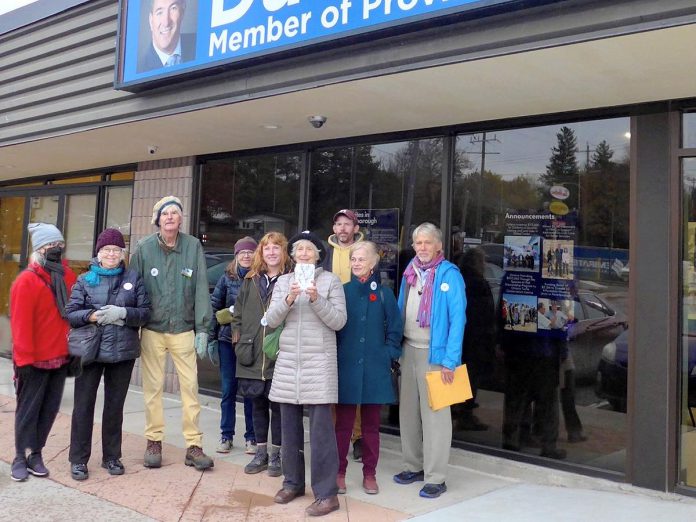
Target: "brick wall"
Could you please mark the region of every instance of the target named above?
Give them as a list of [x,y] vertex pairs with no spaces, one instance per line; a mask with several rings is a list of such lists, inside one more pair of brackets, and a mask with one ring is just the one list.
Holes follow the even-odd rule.
[[[131,243],[133,251],[138,241],[144,237],[155,232],[157,228],[151,224],[152,210],[155,203],[164,196],[173,195],[181,200],[184,214],[181,231],[190,233],[192,205],[194,157],[185,157],[163,160],[159,160],[140,163],[136,172],[133,190],[133,202],[131,222]],[[165,367],[165,382],[164,391],[169,392],[177,392],[179,388],[178,378],[171,359],[168,355]],[[142,378],[139,359],[137,359],[131,380],[131,384],[142,385]]]

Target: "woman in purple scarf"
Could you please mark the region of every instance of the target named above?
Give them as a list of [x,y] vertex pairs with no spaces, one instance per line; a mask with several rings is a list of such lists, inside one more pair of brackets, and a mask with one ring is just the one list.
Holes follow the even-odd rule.
[[394,481],[402,485],[425,480],[419,496],[427,498],[436,498],[447,490],[445,482],[452,436],[452,425],[449,407],[434,411],[429,407],[425,374],[429,371],[440,370],[443,383],[453,382],[455,367],[460,364],[464,328],[466,323],[466,302],[464,281],[457,267],[443,258],[441,231],[432,223],[423,223],[414,230],[412,237],[416,257],[408,264],[402,279],[398,304],[404,320],[403,354],[401,359],[400,428],[404,463],[402,472],[394,476]]

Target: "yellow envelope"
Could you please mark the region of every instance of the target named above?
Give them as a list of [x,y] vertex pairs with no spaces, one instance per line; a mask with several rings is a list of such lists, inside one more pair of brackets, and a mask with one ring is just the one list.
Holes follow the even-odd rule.
[[430,407],[435,411],[454,404],[463,402],[473,397],[466,365],[461,365],[455,369],[454,381],[450,384],[443,383],[440,371],[432,371],[426,373],[426,379],[428,390],[428,398]]

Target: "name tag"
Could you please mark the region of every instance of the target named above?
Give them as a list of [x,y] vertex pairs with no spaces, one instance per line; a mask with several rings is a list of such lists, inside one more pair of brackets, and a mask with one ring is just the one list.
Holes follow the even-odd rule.
[[182,275],[188,278],[191,278],[193,274],[193,270],[188,268],[184,268],[181,272]]

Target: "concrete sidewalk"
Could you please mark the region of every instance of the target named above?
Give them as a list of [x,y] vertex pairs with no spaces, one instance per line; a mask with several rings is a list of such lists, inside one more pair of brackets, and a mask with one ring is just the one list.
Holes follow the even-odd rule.
[[[10,361],[0,358],[0,504],[4,520],[30,518],[34,520],[69,521],[86,517],[100,521],[192,521],[237,520],[292,521],[305,519],[304,510],[313,500],[309,486],[305,496],[283,506],[273,503],[273,495],[282,485],[282,478],[244,474],[243,467],[251,458],[243,452],[243,437],[239,436],[231,453],[224,456],[215,453],[219,431],[219,399],[202,396],[201,428],[205,434],[204,450],[215,458],[215,468],[204,473],[184,466],[184,443],[181,433],[180,404],[175,396],[165,397],[166,427],[163,468],[146,470],[141,464],[145,446],[142,393],[132,386],[125,405],[123,455],[126,475],[111,478],[101,466],[100,424],[95,424],[94,444],[88,481],[76,482],[70,478],[67,456],[73,395],[72,379],[68,380],[59,417],[44,451],[44,457],[52,475],[47,479],[32,477],[23,484],[9,480],[9,465],[14,455],[13,433],[14,403]],[[626,485],[453,449],[447,482],[449,491],[437,500],[423,499],[418,496],[419,484],[401,486],[392,482],[391,476],[401,470],[398,437],[383,435],[378,475],[381,492],[377,495],[366,495],[361,488],[361,465],[350,462],[347,478],[348,493],[340,496],[341,510],[323,518],[327,520],[384,522],[410,519],[424,521],[466,520],[471,521],[587,521],[600,522],[669,520],[673,522],[692,520],[696,515],[696,500],[677,495],[648,491]],[[102,399],[100,390],[96,421],[100,420]],[[240,414],[237,425],[243,427],[243,418]]]

